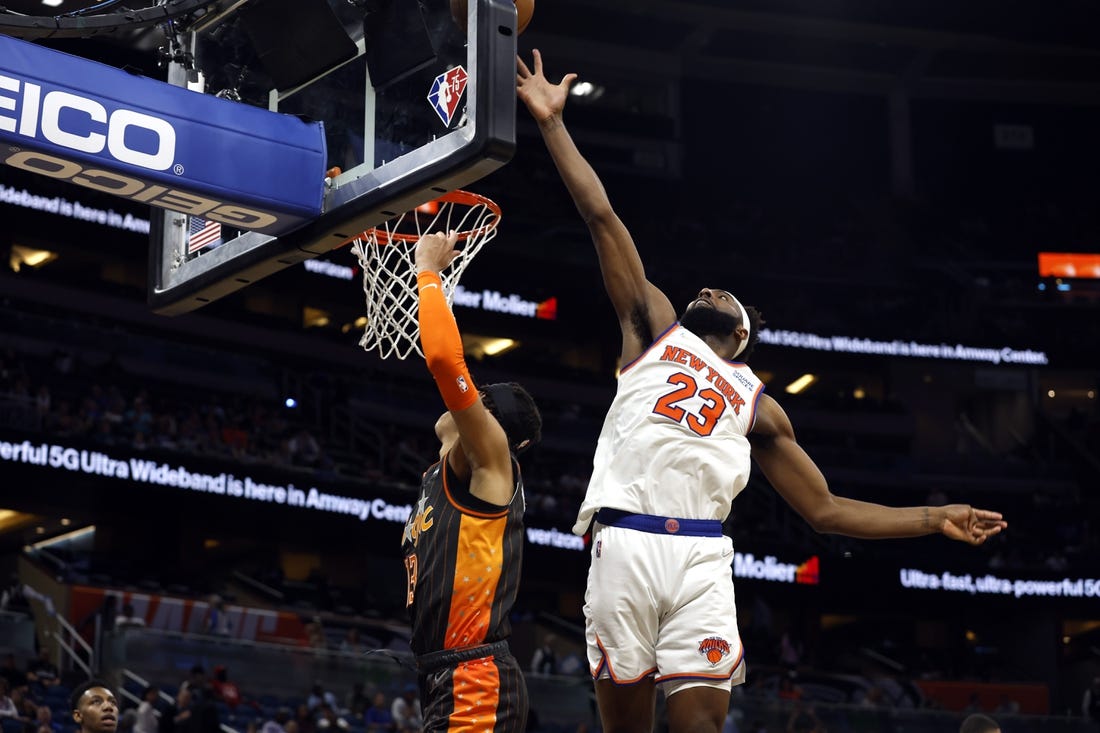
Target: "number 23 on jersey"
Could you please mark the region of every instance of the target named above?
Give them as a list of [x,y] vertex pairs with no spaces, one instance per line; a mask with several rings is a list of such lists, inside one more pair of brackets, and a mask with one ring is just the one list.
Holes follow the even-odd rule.
[[[695,433],[703,437],[710,436],[726,408],[726,403],[721,393],[711,387],[704,387],[701,391],[695,378],[684,372],[676,372],[668,377],[667,382],[675,388],[661,396],[656,402],[652,412],[678,422],[682,422]],[[705,404],[696,412],[690,412],[679,404],[697,395],[702,399]]]

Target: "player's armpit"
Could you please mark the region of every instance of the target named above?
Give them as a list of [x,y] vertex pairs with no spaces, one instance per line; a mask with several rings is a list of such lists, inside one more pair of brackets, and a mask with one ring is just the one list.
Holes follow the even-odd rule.
[[462,457],[469,464],[470,494],[493,505],[505,506],[510,502],[514,492],[514,482],[511,454],[506,434],[498,422],[479,399],[466,409],[450,412],[457,426]]

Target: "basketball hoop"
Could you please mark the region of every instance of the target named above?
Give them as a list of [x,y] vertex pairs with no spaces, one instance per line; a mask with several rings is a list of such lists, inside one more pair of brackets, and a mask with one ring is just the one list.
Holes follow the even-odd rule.
[[379,357],[405,359],[414,351],[423,357],[419,340],[417,276],[414,257],[415,245],[425,233],[457,230],[459,254],[440,274],[447,303],[452,305],[454,291],[464,270],[484,245],[496,236],[502,210],[498,204],[484,196],[461,190],[455,190],[365,232],[355,239],[352,248],[362,268],[367,321],[360,345],[367,351],[378,349]]

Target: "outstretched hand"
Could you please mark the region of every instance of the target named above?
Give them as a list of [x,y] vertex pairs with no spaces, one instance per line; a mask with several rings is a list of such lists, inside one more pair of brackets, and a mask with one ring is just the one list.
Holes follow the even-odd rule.
[[437,273],[441,272],[459,253],[455,247],[458,237],[458,231],[452,230],[446,234],[442,232],[424,234],[416,244],[414,256],[417,272],[428,270]]
[[945,515],[941,531],[947,537],[974,545],[981,545],[989,538],[1007,528],[1007,522],[1003,520],[1000,513],[986,510],[976,509],[968,505],[960,504],[954,504],[943,507]]
[[570,87],[577,77],[574,73],[566,74],[558,84],[553,84],[544,76],[543,65],[540,53],[536,48],[533,52],[533,73],[522,58],[517,55],[517,95],[525,104],[537,122],[541,123],[561,113],[565,105]]

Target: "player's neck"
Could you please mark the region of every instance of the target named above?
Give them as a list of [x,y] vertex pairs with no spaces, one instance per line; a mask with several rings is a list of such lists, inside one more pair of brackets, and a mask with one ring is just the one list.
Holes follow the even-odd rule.
[[722,337],[709,334],[700,337],[719,357],[726,361],[732,361],[736,352],[738,345],[736,338],[732,337]]

